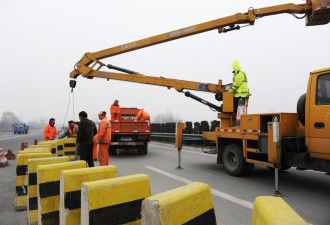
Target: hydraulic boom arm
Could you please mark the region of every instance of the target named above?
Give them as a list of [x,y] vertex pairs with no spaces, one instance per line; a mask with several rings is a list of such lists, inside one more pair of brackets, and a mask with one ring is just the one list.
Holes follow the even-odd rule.
[[251,9],[246,13],[239,13],[211,21],[195,25],[147,38],[111,48],[101,51],[93,53],[86,53],[76,65],[74,70],[71,72],[70,77],[75,78],[80,75],[91,78],[96,77],[103,77],[92,71],[99,71],[101,67],[106,65],[99,61],[99,60],[139,49],[166,42],[185,37],[217,29],[220,33],[238,29],[240,28],[238,24],[246,24],[253,25],[256,19],[261,17],[279,14],[288,13],[293,14],[296,18],[296,14],[305,14],[306,18],[306,26],[326,24],[330,21],[330,5],[329,0],[307,0],[306,4],[286,4],[262,8],[256,9]]

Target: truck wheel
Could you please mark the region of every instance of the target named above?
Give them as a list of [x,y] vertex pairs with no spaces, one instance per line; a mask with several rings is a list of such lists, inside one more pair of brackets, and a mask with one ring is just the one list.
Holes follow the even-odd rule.
[[138,155],[142,155],[143,151],[143,147],[142,146],[138,146]]
[[246,172],[246,164],[245,160],[243,156],[242,150],[239,146],[234,144],[230,144],[224,148],[223,155],[223,163],[226,170],[229,174],[235,176],[239,176]]
[[305,126],[305,110],[306,98],[306,94],[303,94],[299,99],[297,103],[297,112],[300,123],[304,126]]
[[147,155],[148,149],[148,142],[145,142],[142,148],[143,152],[143,155]]

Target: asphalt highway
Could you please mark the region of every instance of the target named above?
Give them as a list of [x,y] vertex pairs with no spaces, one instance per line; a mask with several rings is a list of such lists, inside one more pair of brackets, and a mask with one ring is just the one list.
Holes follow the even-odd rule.
[[[118,176],[123,176],[142,173],[150,175],[152,194],[164,192],[196,181],[206,183],[211,187],[216,215],[217,224],[234,225],[251,224],[253,204],[257,196],[267,196],[274,192],[274,172],[263,166],[255,166],[252,175],[243,177],[233,177],[227,174],[223,166],[216,164],[216,155],[203,153],[201,148],[183,146],[181,164],[184,169],[178,170],[177,151],[172,144],[150,142],[148,150],[148,154],[141,156],[134,150],[120,150],[118,156],[110,156],[110,164],[118,167]],[[300,215],[309,223],[315,225],[330,225],[330,177],[323,173],[312,171],[300,171],[293,168],[280,173],[280,190],[284,195],[283,199]],[[28,224],[27,211],[16,211],[14,210],[16,161],[11,160],[8,167],[0,168],[0,225],[13,225]],[[0,148],[11,149],[16,153],[20,150],[21,142],[26,141],[31,145],[35,139],[42,140],[42,130],[35,130],[25,134],[18,135],[10,134],[0,134]]]

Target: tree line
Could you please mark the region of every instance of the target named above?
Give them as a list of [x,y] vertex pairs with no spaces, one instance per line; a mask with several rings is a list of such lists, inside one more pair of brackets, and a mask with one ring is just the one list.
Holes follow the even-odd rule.
[[48,122],[47,123],[45,119],[37,119],[30,121],[23,121],[17,116],[12,112],[8,111],[3,112],[3,113],[1,117],[0,124],[0,129],[12,129],[14,124],[18,122],[25,122],[26,125],[30,126],[30,129],[41,128],[43,128]]

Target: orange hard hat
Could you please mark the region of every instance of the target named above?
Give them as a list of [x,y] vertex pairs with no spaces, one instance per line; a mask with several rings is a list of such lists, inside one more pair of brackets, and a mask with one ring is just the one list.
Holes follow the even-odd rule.
[[96,115],[103,115],[104,114],[105,116],[106,112],[105,111],[101,111]]

